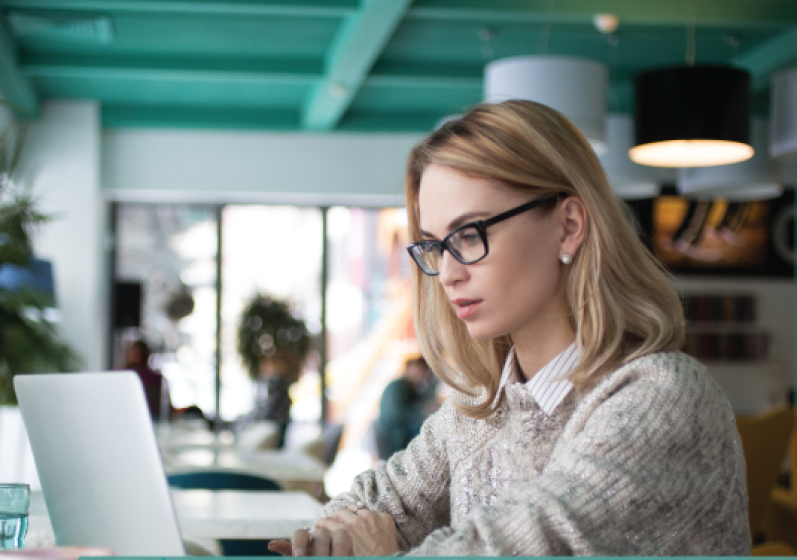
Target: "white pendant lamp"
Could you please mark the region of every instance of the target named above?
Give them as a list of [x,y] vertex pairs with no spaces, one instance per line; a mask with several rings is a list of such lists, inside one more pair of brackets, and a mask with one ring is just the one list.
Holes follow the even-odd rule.
[[770,143],[770,156],[786,162],[797,162],[797,68],[790,68],[774,74],[771,81],[771,93],[770,114],[771,118]]
[[605,65],[591,60],[562,56],[535,55],[512,57],[493,61],[485,67],[484,100],[489,103],[496,103],[512,99],[521,99],[535,101],[556,109],[567,117],[580,129],[597,153],[605,153],[607,149],[604,127],[607,105],[608,70]]
[[751,158],[739,163],[709,167],[679,169],[677,188],[683,195],[691,198],[698,197],[722,197],[730,201],[759,200],[775,198],[782,194],[784,188],[778,181],[778,170],[776,164],[770,159],[767,148],[769,135],[768,124],[765,119],[756,118],[752,120],[750,127],[752,144],[756,154]]
[[633,146],[634,134],[633,118],[629,115],[617,114],[610,114],[606,120],[606,135],[608,146],[608,151],[599,157],[608,177],[612,189],[623,199],[631,199],[652,198],[659,194],[660,189],[654,168],[634,163],[628,156],[628,150]]

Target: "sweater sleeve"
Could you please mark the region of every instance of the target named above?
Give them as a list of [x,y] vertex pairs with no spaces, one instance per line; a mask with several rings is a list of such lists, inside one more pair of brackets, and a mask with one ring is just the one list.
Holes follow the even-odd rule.
[[605,555],[749,555],[750,546],[744,461],[732,413],[716,384],[687,362],[653,362],[626,367],[623,375],[615,375],[584,397],[555,448],[544,472],[538,477],[511,485],[493,507],[477,508],[464,524],[434,531],[412,555]]
[[397,526],[397,534],[400,548],[405,551],[414,546],[418,546],[431,530],[448,524],[450,519],[449,500],[450,473],[445,440],[437,435],[446,433],[445,426],[451,422],[451,417],[457,413],[452,404],[447,401],[440,409],[426,420],[419,435],[411,441],[406,450],[394,454],[385,465],[374,470],[365,471],[356,477],[349,492],[335,497],[324,507],[322,515],[327,516],[336,510],[361,500],[369,510],[392,514]]

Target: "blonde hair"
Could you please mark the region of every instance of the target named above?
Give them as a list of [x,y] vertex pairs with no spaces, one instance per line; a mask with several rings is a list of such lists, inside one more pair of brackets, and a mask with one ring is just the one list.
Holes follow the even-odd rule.
[[[593,387],[600,378],[628,361],[652,352],[681,349],[684,335],[684,318],[681,303],[668,274],[645,247],[625,213],[623,204],[611,189],[601,165],[586,139],[570,121],[553,109],[535,102],[513,100],[497,104],[481,104],[459,119],[446,123],[413,149],[407,165],[406,190],[410,239],[420,241],[420,212],[418,201],[422,173],[431,164],[447,165],[468,176],[496,180],[513,189],[525,190],[540,196],[564,192],[583,201],[588,217],[584,240],[567,269],[565,296],[567,309],[579,349],[579,362],[568,378],[580,392]],[[498,390],[499,374],[513,344],[508,334],[485,342],[472,339],[463,323],[457,319],[437,278],[427,276],[413,265],[415,300],[414,317],[420,348],[433,370],[449,385],[471,397],[456,403],[462,412],[478,419],[489,415]]]

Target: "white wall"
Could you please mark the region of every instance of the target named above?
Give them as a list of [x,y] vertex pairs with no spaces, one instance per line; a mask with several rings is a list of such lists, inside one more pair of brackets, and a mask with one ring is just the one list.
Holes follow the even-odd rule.
[[80,356],[89,370],[104,368],[106,351],[107,295],[103,249],[104,231],[104,211],[99,188],[100,128],[99,105],[92,101],[60,102],[45,103],[41,109],[41,117],[31,124],[23,154],[22,167],[31,170],[34,178],[34,192],[40,198],[39,209],[53,218],[34,238],[35,255],[53,262],[58,304],[61,312],[61,331],[65,339]]
[[740,414],[756,414],[784,404],[786,391],[794,385],[795,286],[790,279],[682,278],[676,282],[676,287],[682,294],[711,295],[752,295],[757,301],[757,319],[754,326],[769,333],[771,355],[769,360],[760,362],[707,362],[707,367],[729,398],[736,412]]
[[186,131],[163,130],[110,130],[103,133],[102,189],[107,199],[122,200],[225,202],[254,202],[303,204],[402,205],[405,163],[410,150],[423,136],[416,134],[330,134]]

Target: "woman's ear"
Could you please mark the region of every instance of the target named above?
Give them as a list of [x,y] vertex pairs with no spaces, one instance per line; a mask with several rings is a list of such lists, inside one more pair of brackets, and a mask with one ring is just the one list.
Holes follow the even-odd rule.
[[586,207],[581,199],[575,196],[569,196],[562,202],[560,210],[564,226],[561,242],[561,252],[574,256],[577,252],[584,240],[588,226],[589,218]]

